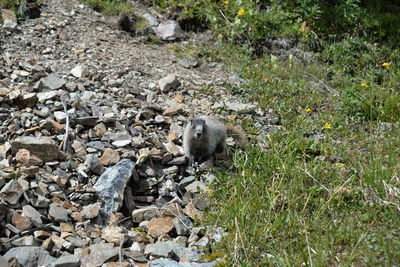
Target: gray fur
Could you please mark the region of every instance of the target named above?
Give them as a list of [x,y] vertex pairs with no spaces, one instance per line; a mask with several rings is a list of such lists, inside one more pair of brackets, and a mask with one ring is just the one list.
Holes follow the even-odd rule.
[[186,126],[184,130],[183,139],[183,146],[185,155],[189,161],[189,165],[193,165],[194,163],[206,160],[214,154],[217,148],[217,147],[225,145],[226,133],[226,129],[223,123],[217,120],[207,116],[200,116],[191,120]]

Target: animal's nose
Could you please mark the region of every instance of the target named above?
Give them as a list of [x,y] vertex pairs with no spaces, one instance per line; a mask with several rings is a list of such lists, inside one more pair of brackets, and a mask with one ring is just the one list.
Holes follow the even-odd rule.
[[198,139],[201,135],[201,133],[196,133],[196,137],[198,137]]

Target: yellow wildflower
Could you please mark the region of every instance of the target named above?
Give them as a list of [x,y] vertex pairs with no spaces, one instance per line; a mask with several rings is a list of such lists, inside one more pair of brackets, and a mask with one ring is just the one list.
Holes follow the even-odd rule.
[[326,122],[324,126],[324,128],[329,129],[333,128],[332,127],[330,123]]
[[393,64],[389,62],[386,62],[382,64],[383,67],[388,68]]
[[223,2],[223,4],[228,5],[229,3],[229,1],[227,0]]
[[361,86],[366,88],[370,87],[365,83],[361,83]]
[[310,108],[305,109],[306,112],[312,112],[312,109]]
[[242,8],[240,8],[237,14],[240,15],[240,16],[245,14],[245,10]]

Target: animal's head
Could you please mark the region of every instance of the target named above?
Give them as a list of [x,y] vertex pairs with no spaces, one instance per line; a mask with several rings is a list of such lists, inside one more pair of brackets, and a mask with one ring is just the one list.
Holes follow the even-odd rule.
[[193,137],[199,139],[203,137],[206,132],[206,124],[204,119],[195,119],[191,120],[190,124],[193,131]]

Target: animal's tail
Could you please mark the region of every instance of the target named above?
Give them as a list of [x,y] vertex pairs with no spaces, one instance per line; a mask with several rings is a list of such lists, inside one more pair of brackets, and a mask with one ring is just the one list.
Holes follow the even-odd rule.
[[248,140],[244,131],[239,127],[232,124],[225,124],[226,129],[229,136],[232,136],[235,141],[239,146],[243,146],[247,144]]

